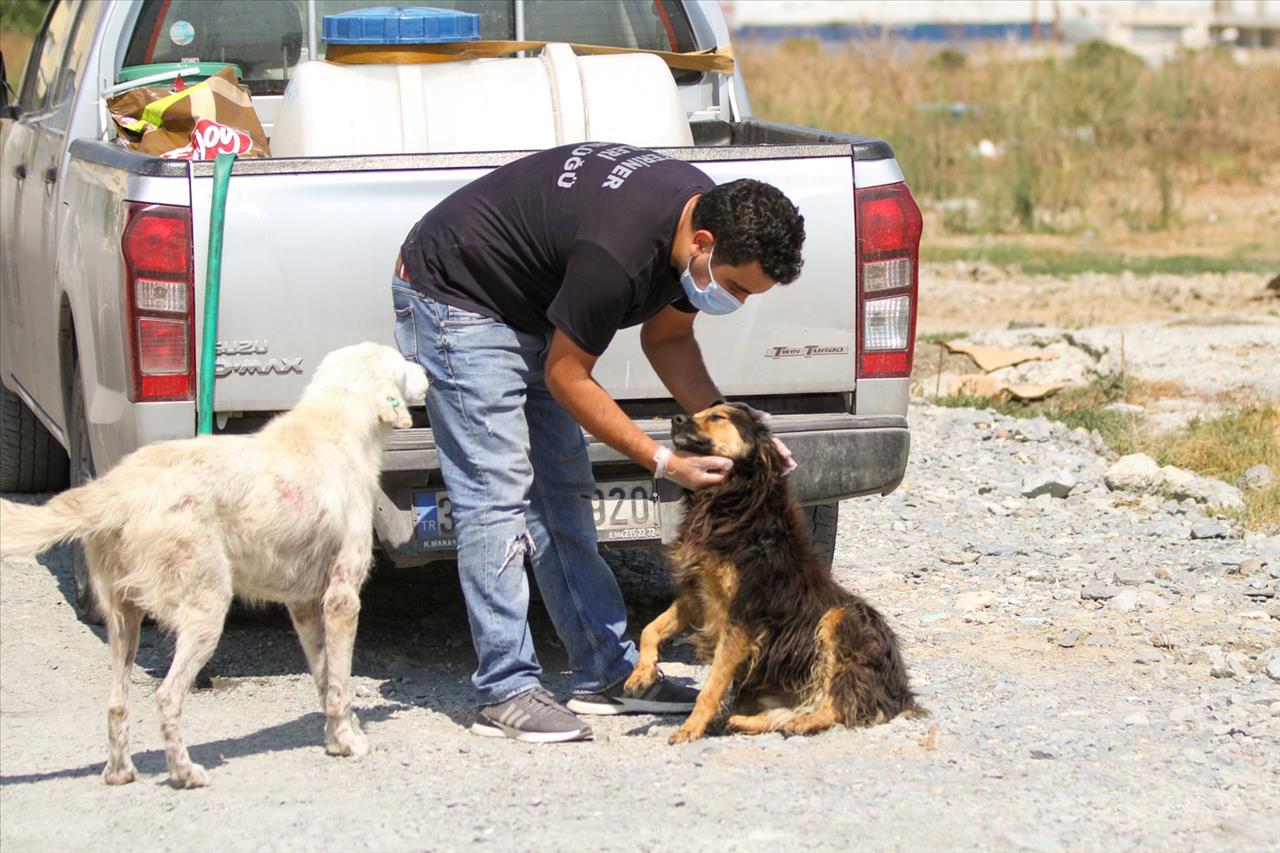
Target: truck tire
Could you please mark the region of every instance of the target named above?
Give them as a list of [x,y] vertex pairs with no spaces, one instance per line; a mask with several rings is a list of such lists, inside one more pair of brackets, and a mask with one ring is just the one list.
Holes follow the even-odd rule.
[[829,503],[802,507],[801,512],[804,519],[808,522],[812,539],[820,555],[829,563],[833,561],[835,549],[839,503]]
[[[68,421],[69,425],[68,441],[70,450],[69,478],[71,487],[83,485],[94,477],[95,471],[88,431],[81,374],[77,364],[74,374]],[[78,617],[87,624],[100,625],[104,623],[104,618],[90,587],[87,560],[83,543],[75,540],[71,545],[75,606]]]
[[17,394],[0,385],[0,492],[15,493],[40,493],[61,491],[68,486],[68,456],[61,446]]

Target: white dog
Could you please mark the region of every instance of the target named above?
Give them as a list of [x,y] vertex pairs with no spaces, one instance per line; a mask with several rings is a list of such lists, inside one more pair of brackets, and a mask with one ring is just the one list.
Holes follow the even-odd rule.
[[93,591],[106,618],[114,677],[108,712],[109,758],[102,777],[109,785],[131,782],[137,774],[128,750],[127,692],[144,614],[151,614],[176,640],[172,665],[157,694],[170,779],[177,787],[197,787],[208,783],[205,768],[191,761],[179,729],[181,706],[192,681],[215,650],[233,594],[251,601],[281,602],[287,606],[318,687],[326,719],[325,746],[330,754],[363,756],[369,748],[347,693],[359,607],[359,592],[372,562],[372,519],[386,432],[412,425],[407,406],[423,403],[427,388],[426,372],[390,347],[367,343],[336,350],[323,359],[295,409],[274,419],[255,435],[206,437],[153,444],[133,452],[100,479],[56,496],[39,508],[0,501],[0,556],[38,554],[58,543],[78,538],[84,542]]

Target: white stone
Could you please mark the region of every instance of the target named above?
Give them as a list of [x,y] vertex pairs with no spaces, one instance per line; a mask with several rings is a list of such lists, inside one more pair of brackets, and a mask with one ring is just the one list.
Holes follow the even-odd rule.
[[977,591],[962,594],[956,597],[955,604],[956,609],[962,612],[980,610],[991,606],[996,600],[995,594],[989,591]]
[[1229,509],[1239,509],[1245,506],[1240,490],[1235,487],[1214,478],[1198,476],[1189,471],[1171,466],[1166,466],[1158,471],[1153,487],[1179,500],[1191,499],[1210,508]]
[[1244,508],[1245,504],[1243,497],[1239,489],[1217,479],[1206,477],[1202,477],[1197,480],[1195,493],[1192,497],[1212,509],[1238,510]]
[[1276,474],[1269,466],[1260,463],[1247,469],[1236,484],[1241,490],[1254,491],[1265,489],[1276,482]]
[[1111,599],[1108,603],[1108,607],[1124,612],[1128,612],[1134,610],[1137,604],[1138,592],[1136,589],[1128,588],[1123,590]]
[[1021,493],[1024,497],[1035,498],[1045,495],[1049,495],[1055,498],[1066,498],[1077,483],[1076,478],[1070,473],[1064,470],[1056,468],[1051,468],[1029,473],[1021,482]]
[[1120,490],[1142,492],[1152,487],[1159,475],[1160,469],[1154,459],[1143,453],[1126,455],[1108,467],[1104,479],[1107,486],[1113,491]]
[[1180,500],[1191,496],[1197,476],[1192,472],[1171,465],[1167,465],[1159,469],[1155,483],[1156,487]]
[[1151,590],[1139,590],[1136,599],[1136,606],[1151,610],[1163,610],[1168,608],[1169,604],[1160,594]]
[[1223,655],[1219,650],[1217,654],[1210,653],[1210,675],[1215,678],[1234,679],[1246,673],[1247,656],[1236,650]]

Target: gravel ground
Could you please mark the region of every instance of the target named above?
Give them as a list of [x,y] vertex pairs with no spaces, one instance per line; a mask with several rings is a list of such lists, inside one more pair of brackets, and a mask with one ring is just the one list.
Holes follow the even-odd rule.
[[[450,570],[380,572],[367,588],[355,663],[357,702],[376,751],[362,762],[326,757],[310,679],[286,618],[276,612],[234,614],[211,666],[214,685],[189,697],[185,718],[192,755],[212,771],[212,786],[191,792],[168,788],[153,695],[170,657],[169,641],[148,626],[133,680],[133,743],[141,780],[119,789],[101,785],[109,669],[103,634],[77,623],[70,606],[70,562],[65,550],[0,566],[0,844],[6,851],[84,849],[451,850],[460,848],[646,850],[870,849],[883,850],[1276,850],[1280,781],[1280,538],[1246,534],[1203,518],[1194,505],[1106,491],[1103,460],[1089,437],[1043,421],[1008,421],[987,412],[915,405],[912,460],[903,486],[888,497],[842,504],[835,573],[881,606],[899,631],[914,680],[933,716],[810,738],[716,736],[683,748],[665,743],[677,720],[645,717],[597,719],[595,742],[541,747],[471,737],[470,648],[458,583]],[[669,601],[663,570],[638,551],[613,556],[637,629]],[[1068,498],[1023,498],[1023,481],[1047,466],[1067,471],[1078,481]],[[564,692],[563,654],[539,608],[534,629],[552,689]],[[675,645],[667,672],[699,679],[688,645]]]

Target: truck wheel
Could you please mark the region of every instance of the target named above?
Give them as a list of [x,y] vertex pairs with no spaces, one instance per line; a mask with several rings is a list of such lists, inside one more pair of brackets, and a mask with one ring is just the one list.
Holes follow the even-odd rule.
[[0,385],[0,492],[27,493],[57,492],[66,489],[68,482],[68,456],[61,446],[17,394]]
[[808,522],[812,539],[822,557],[829,563],[834,559],[839,503],[829,503],[802,507],[801,510],[802,516]]
[[[85,484],[94,477],[95,471],[88,431],[81,374],[78,365],[75,370],[69,411],[70,485],[76,487]],[[102,625],[104,620],[90,586],[87,561],[83,543],[76,541],[71,544],[75,605],[78,617],[87,624]]]

